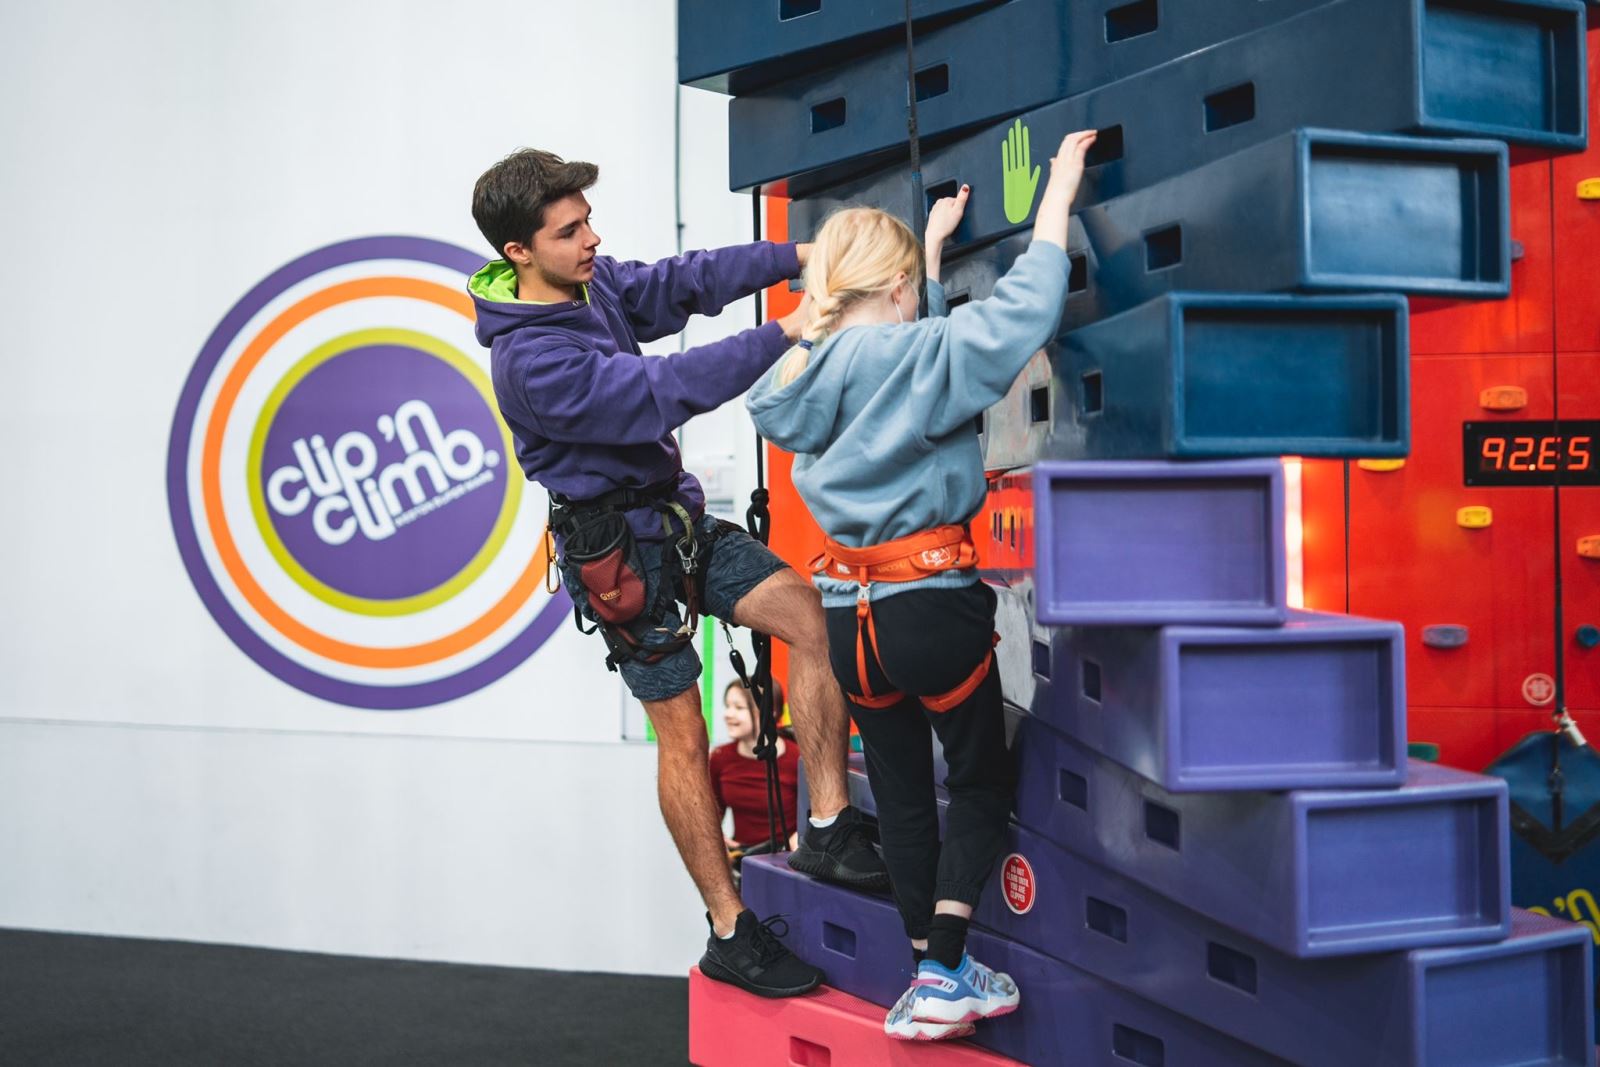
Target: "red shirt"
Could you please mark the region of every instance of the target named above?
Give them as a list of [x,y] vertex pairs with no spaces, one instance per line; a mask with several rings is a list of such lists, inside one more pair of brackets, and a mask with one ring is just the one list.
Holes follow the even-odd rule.
[[[710,755],[710,775],[713,792],[720,814],[730,808],[733,812],[733,838],[741,844],[750,845],[768,840],[770,833],[767,804],[766,765],[760,760],[739,755],[736,743],[730,742],[713,749]],[[777,761],[784,819],[783,836],[786,840],[796,827],[798,748],[792,740],[783,739],[783,751]]]

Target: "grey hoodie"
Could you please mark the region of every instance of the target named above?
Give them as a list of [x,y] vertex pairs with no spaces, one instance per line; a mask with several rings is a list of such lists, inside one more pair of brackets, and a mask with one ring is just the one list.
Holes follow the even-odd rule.
[[[1036,240],[996,285],[991,296],[947,311],[942,286],[928,283],[930,317],[913,323],[853,326],[830,336],[812,352],[806,370],[786,387],[776,388],[782,358],[758,380],[745,402],[759,431],[775,444],[795,453],[794,485],[824,532],[842,544],[855,547],[877,544],[944,524],[965,523],[978,511],[986,495],[982,455],[972,422],[1005,395],[1030,358],[1056,335],[1068,284],[1069,258],[1059,246]],[[975,572],[949,572],[913,582],[873,584],[869,595],[874,599],[916,588],[963,586],[977,580]],[[854,583],[816,577],[827,607],[853,603],[858,591]]]

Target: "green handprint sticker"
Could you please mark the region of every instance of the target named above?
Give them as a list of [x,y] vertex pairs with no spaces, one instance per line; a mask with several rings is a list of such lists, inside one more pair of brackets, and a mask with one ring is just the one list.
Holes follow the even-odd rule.
[[1004,210],[1007,220],[1014,225],[1024,222],[1031,212],[1041,167],[1031,164],[1028,128],[1018,118],[1002,145],[1002,167]]

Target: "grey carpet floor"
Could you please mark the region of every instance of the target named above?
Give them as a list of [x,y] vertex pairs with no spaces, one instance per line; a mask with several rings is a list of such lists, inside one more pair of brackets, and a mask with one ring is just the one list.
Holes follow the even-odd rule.
[[559,972],[370,959],[197,944],[0,930],[0,1063],[9,1067],[89,1067],[311,1065],[443,1065],[683,1065],[687,1054],[687,979]]

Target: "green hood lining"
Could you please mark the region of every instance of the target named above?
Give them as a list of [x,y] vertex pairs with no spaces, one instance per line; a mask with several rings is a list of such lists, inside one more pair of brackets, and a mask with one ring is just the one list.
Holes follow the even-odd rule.
[[[471,277],[468,288],[471,293],[491,302],[537,305],[548,305],[554,302],[521,299],[517,297],[517,277],[513,267],[505,258],[487,263]],[[588,303],[587,285],[581,285],[583,303]]]

